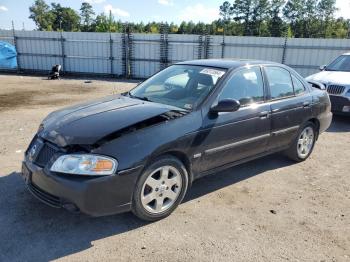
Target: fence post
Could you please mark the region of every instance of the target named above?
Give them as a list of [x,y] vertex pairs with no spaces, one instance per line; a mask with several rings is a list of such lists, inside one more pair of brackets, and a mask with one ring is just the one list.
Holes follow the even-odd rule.
[[210,58],[209,57],[211,53],[210,50],[211,45],[210,47],[211,36],[206,32],[205,33],[204,49],[204,58],[206,59]]
[[64,43],[65,39],[63,37],[62,30],[60,33],[61,52],[62,64],[62,69],[63,67],[62,72],[65,73],[66,71],[65,65],[66,67],[65,60],[65,52]]
[[221,58],[224,58],[225,54],[225,30],[223,34],[222,40],[221,47],[222,45],[221,54]]
[[124,28],[122,36],[122,41],[123,47],[122,45],[123,55],[123,71],[124,77],[129,78],[132,76],[132,67],[131,63],[132,47],[132,37],[130,31],[129,25],[128,24],[124,24]]
[[203,35],[199,35],[198,40],[198,54],[197,58],[200,59],[202,59],[203,45],[202,47],[203,43]]
[[110,55],[109,57],[110,61],[110,73],[113,78],[114,67],[113,66],[114,59],[113,56],[113,42],[111,32],[109,33],[110,39],[109,39]]
[[285,62],[286,54],[287,46],[288,36],[286,35],[283,47],[283,50],[281,62],[283,65]]
[[168,25],[162,23],[161,25],[160,46],[160,68],[161,70],[166,68],[168,65],[169,61],[168,56],[169,52],[168,33]]
[[17,73],[19,73],[21,69],[19,57],[18,46],[17,41],[17,37],[15,33],[14,23],[12,20],[12,30],[14,45],[16,50],[17,56]]

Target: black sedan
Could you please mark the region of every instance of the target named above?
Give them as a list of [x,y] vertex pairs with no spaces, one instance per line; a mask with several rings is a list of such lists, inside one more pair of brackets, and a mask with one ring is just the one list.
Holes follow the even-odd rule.
[[289,67],[277,63],[246,60],[199,60],[179,63],[169,67],[140,84],[130,92],[63,109],[52,113],[43,121],[26,152],[22,167],[22,174],[29,190],[40,200],[53,207],[62,207],[72,211],[79,211],[94,216],[108,215],[131,210],[141,219],[152,221],[166,217],[180,204],[194,179],[275,152],[282,151],[294,161],[303,161],[308,158],[320,133],[328,128],[332,117],[329,98],[326,92],[310,85],[297,73]]

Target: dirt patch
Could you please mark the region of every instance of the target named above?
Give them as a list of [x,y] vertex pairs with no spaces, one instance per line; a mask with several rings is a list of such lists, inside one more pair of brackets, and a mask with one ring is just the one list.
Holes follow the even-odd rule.
[[[61,81],[62,85],[57,86],[57,84],[51,85],[47,82],[48,86],[44,89],[37,88],[33,90],[28,90],[24,87],[29,84],[26,80],[21,87],[20,90],[16,89],[8,88],[0,93],[0,111],[11,110],[18,108],[35,105],[58,105],[67,103],[72,96],[81,95],[85,93],[90,93],[94,91],[97,87],[86,87],[74,85],[67,87],[65,83]],[[63,96],[66,98],[58,98],[57,95]]]
[[99,97],[102,95],[118,93],[128,90],[136,84],[134,83],[126,83],[110,79],[107,81],[79,79],[55,80],[49,80],[39,77],[13,76],[7,77],[4,75],[0,75],[0,81],[1,85],[0,90],[0,111],[14,110],[18,108],[34,108],[38,106],[45,107],[59,106],[80,101],[86,99],[91,99]]

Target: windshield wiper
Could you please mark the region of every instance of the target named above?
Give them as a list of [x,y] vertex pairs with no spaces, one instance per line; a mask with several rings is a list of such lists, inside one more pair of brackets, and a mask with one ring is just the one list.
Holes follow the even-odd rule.
[[128,91],[128,95],[132,98],[139,99],[140,100],[152,102],[149,98],[144,96],[145,97],[141,97],[133,95],[129,92]]

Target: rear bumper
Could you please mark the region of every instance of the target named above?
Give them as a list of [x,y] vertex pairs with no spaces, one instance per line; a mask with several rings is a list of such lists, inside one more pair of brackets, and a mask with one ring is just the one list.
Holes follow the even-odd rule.
[[334,114],[337,114],[346,115],[350,116],[350,109],[344,111],[344,107],[350,108],[350,99],[346,97],[339,96],[329,95],[331,103],[331,109]]
[[47,168],[40,168],[27,160],[22,163],[22,175],[26,172],[30,174],[25,180],[28,189],[36,198],[48,205],[57,208],[64,208],[70,211],[77,212],[81,212],[93,216],[101,216],[114,214],[123,212],[130,211],[133,191],[138,176],[141,171],[141,167],[128,170],[122,173],[110,176],[91,178],[63,175],[50,172]]

